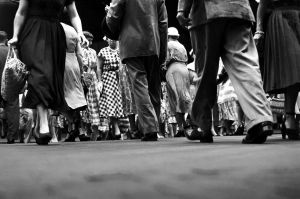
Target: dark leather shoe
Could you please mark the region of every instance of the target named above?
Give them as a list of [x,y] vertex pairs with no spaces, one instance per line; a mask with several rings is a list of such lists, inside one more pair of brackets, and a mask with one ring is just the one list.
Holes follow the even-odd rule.
[[186,135],[187,139],[192,140],[200,140],[201,143],[213,143],[213,135],[211,131],[212,130],[200,131],[196,130],[198,129],[194,129],[189,135],[189,133],[185,131],[185,137]]
[[261,144],[265,142],[268,136],[272,135],[273,133],[273,124],[270,122],[263,122],[254,126],[250,129],[248,131],[246,136],[243,140],[242,143],[245,144]]
[[142,135],[140,131],[138,130],[134,130],[136,131],[132,131],[128,134],[130,135],[130,139],[141,139],[142,137]]
[[[82,134],[78,136],[80,141],[90,141],[90,137],[84,134]],[[75,142],[75,139],[74,140]]]
[[244,125],[242,125],[238,126],[238,128],[236,130],[233,134],[234,135],[243,135],[244,131]]
[[141,138],[141,141],[157,141],[158,140],[157,133],[158,132],[150,132],[152,133],[147,133],[144,135],[145,136]]
[[184,130],[178,130],[176,134],[175,133],[174,137],[185,137]]
[[286,135],[287,135],[289,140],[299,140],[300,137],[298,129],[292,129],[286,128],[285,124],[283,122],[281,130],[282,134],[282,138],[285,139],[286,139]]
[[39,136],[35,136],[36,143],[39,145],[48,145],[48,144],[52,138],[52,135],[49,133],[41,134],[40,132]]
[[69,131],[69,135],[68,133],[66,140],[65,138],[64,142],[75,142],[76,141],[76,137],[74,133],[71,131],[70,133]]
[[213,143],[213,135],[211,131],[212,130],[208,130],[206,131],[202,131],[201,134],[202,132],[202,136],[200,140],[201,143]]
[[15,142],[15,140],[13,139],[11,139],[7,141],[7,144],[14,144]]

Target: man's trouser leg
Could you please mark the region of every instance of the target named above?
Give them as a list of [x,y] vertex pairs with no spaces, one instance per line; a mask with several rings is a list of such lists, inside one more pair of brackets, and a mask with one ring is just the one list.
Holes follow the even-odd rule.
[[158,62],[158,58],[155,56],[151,56],[147,57],[143,57],[129,58],[125,60],[128,70],[131,82],[132,82],[133,90],[134,97],[138,114],[138,120],[141,126],[142,130],[144,134],[154,132],[159,132],[159,125],[158,121],[160,110],[160,76],[160,72]]
[[239,102],[246,116],[246,129],[249,129],[259,123],[267,121],[273,121],[272,113],[264,91],[259,66],[258,55],[252,35],[250,22],[237,19],[230,19],[227,24],[224,36],[224,50],[221,54],[224,65],[238,97]]
[[7,140],[14,140],[18,139],[19,121],[20,114],[19,107],[19,98],[18,98],[14,100],[10,100],[6,102],[5,103],[5,109],[7,120],[6,118],[7,126]]
[[216,80],[217,75],[218,71],[219,61],[221,51],[222,39],[222,31],[225,23],[221,20],[216,21],[216,22],[199,26],[190,30],[191,39],[193,48],[196,56],[195,67],[198,77],[202,77],[201,78],[197,85],[197,92],[192,106],[191,115],[193,125],[199,126],[203,130],[210,130],[212,125],[212,109],[216,100],[217,87]]

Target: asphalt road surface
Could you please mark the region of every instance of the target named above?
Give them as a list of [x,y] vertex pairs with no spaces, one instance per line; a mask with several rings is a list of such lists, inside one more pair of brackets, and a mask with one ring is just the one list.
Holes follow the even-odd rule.
[[16,144],[12,145],[0,144],[0,199],[110,199],[118,198],[123,199],[205,199],[285,199],[289,198],[300,199],[300,141],[282,141],[280,135],[274,135],[263,145],[242,145],[240,136],[222,137],[215,138],[215,143],[210,144],[188,141],[184,138],[161,139],[157,142],[144,143],[137,140],[122,141],[86,142],[51,144],[47,146],[38,146],[34,144]]

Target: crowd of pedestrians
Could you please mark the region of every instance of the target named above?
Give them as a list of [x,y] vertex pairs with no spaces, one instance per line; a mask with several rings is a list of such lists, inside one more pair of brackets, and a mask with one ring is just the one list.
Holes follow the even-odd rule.
[[[12,144],[17,140],[29,142],[32,135],[38,145],[46,145],[50,142],[75,142],[77,138],[81,141],[136,139],[144,141],[156,141],[161,137],[184,137],[206,143],[212,143],[216,135],[246,135],[241,142],[245,144],[262,144],[273,134],[274,120],[268,95],[284,94],[284,107],[281,131],[291,139],[299,139],[299,127],[295,107],[298,97],[300,78],[299,70],[300,58],[300,23],[299,19],[300,5],[297,0],[261,0],[258,7],[256,31],[253,38],[252,30],[255,19],[248,0],[200,1],[178,0],[177,19],[180,25],[189,30],[192,49],[189,54],[184,45],[179,42],[180,32],[174,27],[168,27],[168,15],[164,0],[141,1],[137,0],[112,0],[105,10],[106,15],[101,24],[107,45],[98,52],[91,48],[94,36],[89,31],[83,31],[81,22],[74,0],[20,0],[13,25],[14,29],[13,36],[9,41],[5,32],[0,30],[0,66],[2,74],[9,48],[17,48],[20,60],[26,64],[30,73],[26,86],[20,95],[20,99],[13,101],[0,100],[7,116],[1,119],[7,139],[7,143]],[[60,23],[60,17],[65,11],[69,16],[71,25]],[[66,135],[62,140],[61,135]]]

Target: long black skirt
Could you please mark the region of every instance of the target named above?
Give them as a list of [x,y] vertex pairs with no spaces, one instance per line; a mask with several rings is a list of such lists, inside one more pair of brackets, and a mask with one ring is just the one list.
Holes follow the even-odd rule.
[[274,10],[269,19],[267,25],[265,45],[264,70],[263,78],[265,91],[271,93],[284,93],[286,88],[290,86],[299,85],[300,89],[300,8],[294,8],[290,7],[288,8],[281,8]]
[[58,21],[45,19],[37,17],[33,17],[28,19],[20,36],[20,59],[30,68],[30,75],[28,79],[28,91],[23,106],[26,108],[36,108],[37,105],[42,104],[46,107],[55,110],[62,111],[66,110],[67,105],[64,99],[64,89],[63,85],[66,50],[66,40],[64,30]]

